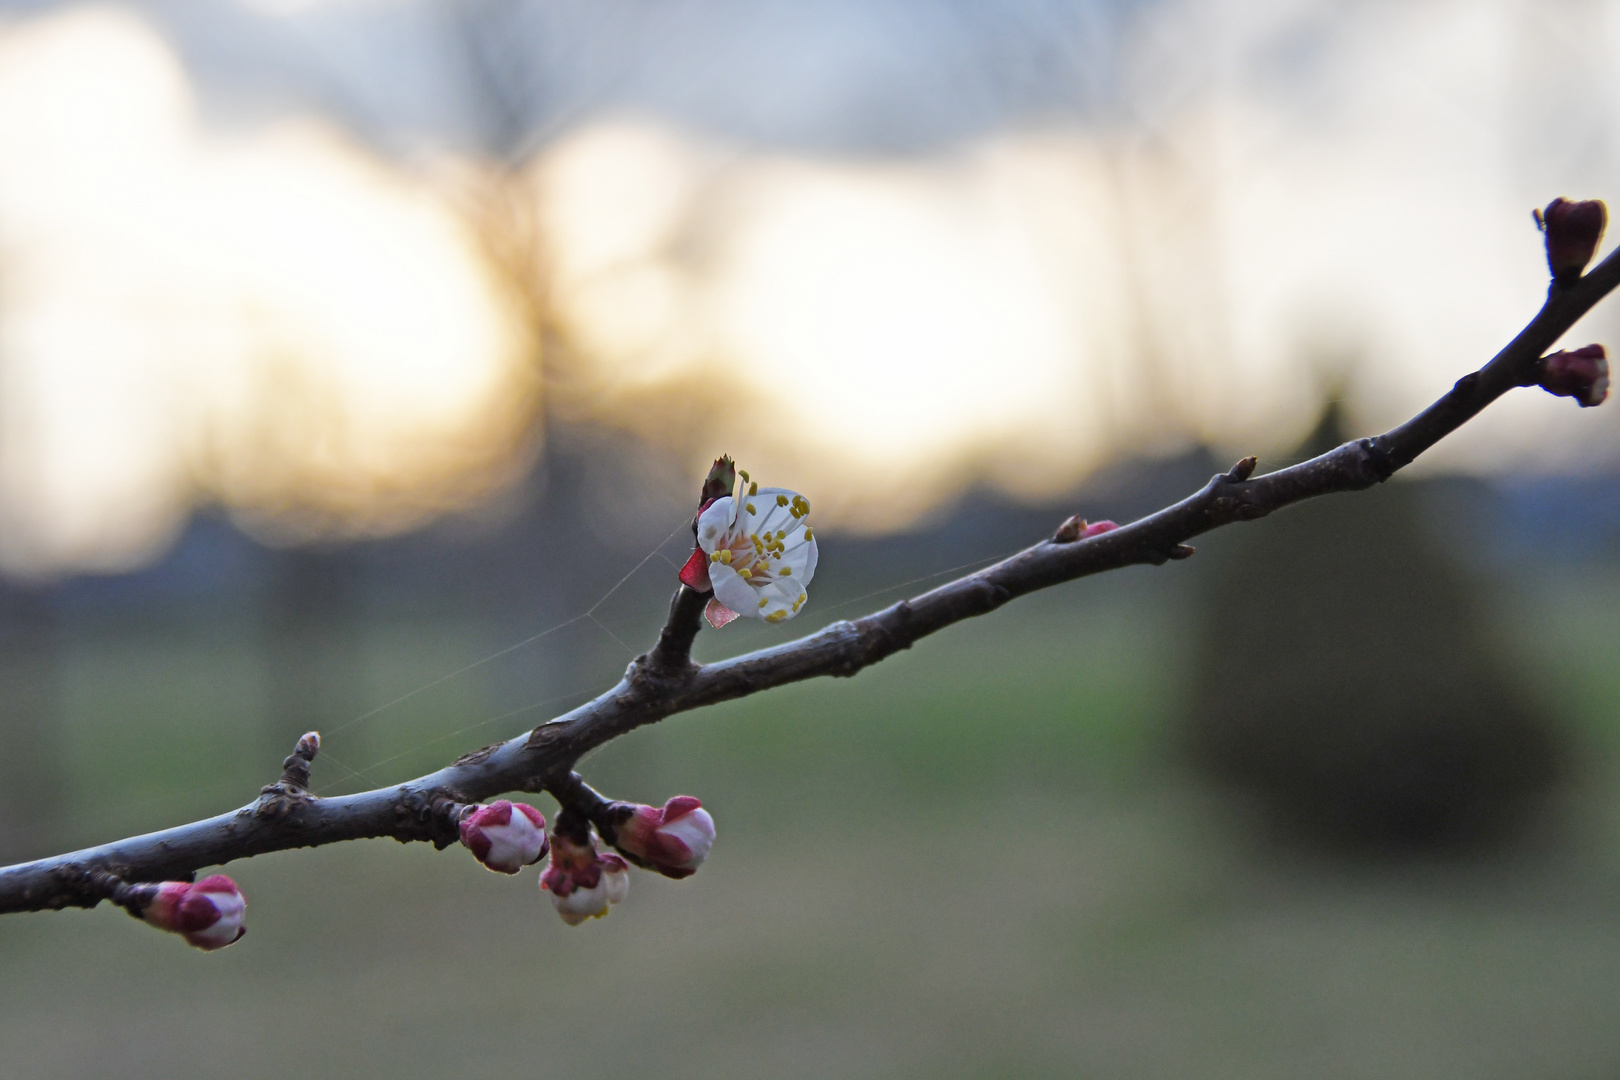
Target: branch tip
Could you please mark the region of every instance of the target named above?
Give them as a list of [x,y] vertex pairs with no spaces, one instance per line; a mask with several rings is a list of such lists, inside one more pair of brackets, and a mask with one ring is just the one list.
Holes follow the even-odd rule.
[[1606,205],[1600,200],[1568,200],[1561,197],[1555,199],[1536,216],[1537,224],[1544,233],[1548,264],[1556,285],[1570,285],[1579,279],[1595,253],[1606,227],[1607,219]]
[[1258,457],[1250,455],[1238,460],[1225,476],[1226,481],[1234,483],[1246,481],[1253,475],[1258,463]]

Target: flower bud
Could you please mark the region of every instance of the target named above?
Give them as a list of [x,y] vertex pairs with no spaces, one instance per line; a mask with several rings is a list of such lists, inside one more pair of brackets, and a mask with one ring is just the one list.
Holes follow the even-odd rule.
[[621,804],[624,819],[614,827],[613,844],[637,863],[676,879],[689,877],[706,858],[712,847],[716,835],[714,820],[695,797],[678,796],[669,800],[663,808],[632,804]]
[[1071,516],[1060,525],[1053,537],[1053,542],[1061,544],[1070,543],[1104,533],[1119,528],[1111,519],[1088,524],[1085,519],[1078,516]]
[[[737,472],[733,461],[727,454],[715,461],[705,480],[700,493],[698,516],[714,502],[733,493]],[[709,555],[698,547],[679,572],[679,581],[698,592],[710,592],[712,587],[708,569]],[[698,518],[694,517],[692,525],[695,538]]]
[[715,461],[704,482],[699,499],[700,506],[720,497],[731,495],[735,487],[736,470],[734,462],[727,454]]
[[1600,404],[1607,398],[1609,386],[1609,370],[1604,347],[1598,343],[1575,350],[1557,352],[1541,358],[1537,383],[1552,395],[1573,397],[1581,407],[1592,407]]
[[538,862],[549,849],[545,819],[539,810],[526,804],[499,800],[489,804],[477,806],[466,812],[459,822],[460,840],[482,864],[493,871],[515,875],[525,866]]
[[541,889],[550,893],[553,904],[561,918],[570,925],[577,925],[587,919],[605,917],[611,904],[622,902],[627,895],[629,882],[628,864],[619,855],[599,853],[592,839],[580,845],[560,832],[554,835],[550,861],[540,880]]
[[1556,281],[1564,285],[1577,280],[1593,257],[1606,227],[1606,205],[1600,200],[1573,201],[1557,198],[1535,217],[1545,233],[1545,242],[1549,266]]
[[213,875],[193,884],[173,881],[151,886],[142,886],[135,902],[141,906],[140,916],[150,924],[164,930],[181,934],[189,944],[204,950],[215,950],[231,944],[244,935],[245,899],[232,879],[223,875]]

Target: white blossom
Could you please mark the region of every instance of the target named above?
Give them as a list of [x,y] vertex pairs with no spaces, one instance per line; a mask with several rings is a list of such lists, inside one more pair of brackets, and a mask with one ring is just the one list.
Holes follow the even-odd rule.
[[699,547],[708,557],[708,574],[715,598],[706,614],[717,627],[740,615],[776,623],[795,617],[807,598],[806,590],[817,565],[817,547],[809,520],[810,504],[801,494],[781,488],[761,488],[742,474],[746,487],[736,495],[717,498],[700,514],[697,525]]

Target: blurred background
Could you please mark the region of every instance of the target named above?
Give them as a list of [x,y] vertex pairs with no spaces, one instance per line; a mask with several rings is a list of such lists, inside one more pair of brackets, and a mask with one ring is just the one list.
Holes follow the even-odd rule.
[[[1598,0],[995,0],[152,0],[136,4],[0,3],[0,861],[18,860],[183,822],[249,801],[305,729],[325,733],[313,780],[323,795],[395,783],[587,701],[652,641],[685,554],[697,482],[718,452],[813,501],[822,555],[809,606],[789,628],[735,625],[698,641],[705,660],[767,645],[902,598],[1044,537],[1069,513],[1124,521],[1182,496],[1245,452],[1270,469],[1400,421],[1492,355],[1538,307],[1547,272],[1529,211],[1556,196],[1620,198],[1620,4]],[[270,855],[230,867],[253,903],[247,940],[206,957],[106,909],[0,918],[0,1076],[282,1076],[290,1055],[318,1075],[624,1077],[1616,1077],[1620,1065],[1620,420],[1527,392],[1501,402],[1394,483],[1204,537],[1194,560],[1054,588],[933,638],[855,679],[805,684],[671,720],[602,749],[583,769],[609,795],[646,802],[696,793],[716,814],[721,838],[702,874],[679,884],[641,874],[611,918],[570,930],[524,877],[498,880],[464,857],[384,841]],[[1613,300],[1570,337],[1620,344]]]

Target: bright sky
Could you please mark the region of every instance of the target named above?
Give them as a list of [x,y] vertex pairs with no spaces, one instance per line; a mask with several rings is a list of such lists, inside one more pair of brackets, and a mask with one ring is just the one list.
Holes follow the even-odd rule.
[[[1619,6],[1582,28],[1517,3],[1366,5],[1350,18],[1307,4],[1160,4],[1121,51],[1124,68],[1162,76],[1135,93],[1126,122],[1031,126],[888,162],[756,152],[644,119],[597,123],[558,143],[536,167],[552,223],[564,311],[597,362],[599,407],[623,422],[659,430],[658,387],[697,384],[713,395],[715,437],[771,475],[823,491],[817,505],[864,527],[895,526],[979,477],[1028,494],[1061,492],[1112,455],[1208,441],[1230,454],[1282,451],[1311,425],[1327,387],[1346,384],[1353,418],[1369,429],[1395,425],[1495,353],[1535,310],[1547,277],[1529,210],[1556,195],[1602,196],[1614,174],[1612,57]],[[1445,445],[1426,466],[1482,470],[1609,465],[1618,446],[1612,409],[1577,413],[1567,402],[1524,393]],[[1620,326],[1612,309],[1575,331],[1583,344]]]
[[[1119,104],[1105,120],[1032,120],[900,156],[763,148],[646,110],[590,115],[547,146],[526,172],[563,323],[587,363],[566,407],[668,440],[695,460],[729,449],[760,475],[812,493],[822,519],[865,528],[896,527],[977,479],[1030,495],[1064,490],[1115,453],[1169,450],[1203,438],[1230,453],[1279,451],[1308,427],[1325,386],[1343,380],[1364,426],[1393,424],[1489,357],[1535,309],[1546,275],[1528,210],[1556,195],[1613,196],[1620,5],[1526,5],[1489,0],[1392,5],[1186,3],[1146,5],[1114,56]],[[199,121],[194,88],[168,43],[135,15],[89,7],[62,11],[0,29],[0,565],[20,570],[130,566],[158,552],[198,501],[220,501],[268,531],[390,531],[479,501],[518,468],[539,393],[521,322],[435,169],[392,163],[323,122],[294,118],[225,133]],[[1524,393],[1442,449],[1439,466],[1489,469],[1609,464],[1620,443],[1610,413]],[[1601,341],[1620,321],[1606,312],[1574,336]],[[271,5],[293,19],[312,4]]]
[[184,74],[159,37],[127,16],[92,8],[24,24],[0,37],[0,514],[0,561],[13,568],[114,567],[140,561],[164,546],[197,500],[220,500],[260,520],[275,514],[282,528],[388,528],[479,497],[500,475],[493,466],[518,438],[510,406],[523,387],[518,333],[469,234],[441,200],[318,123],[290,123],[238,138],[209,137],[198,128]]

